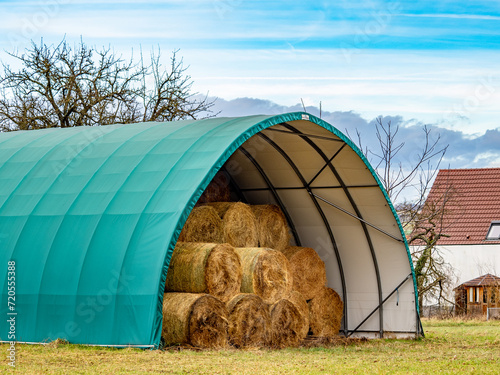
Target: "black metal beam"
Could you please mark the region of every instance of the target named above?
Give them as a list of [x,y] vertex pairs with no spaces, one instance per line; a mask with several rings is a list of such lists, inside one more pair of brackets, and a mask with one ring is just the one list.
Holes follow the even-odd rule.
[[345,142],[337,151],[328,161],[317,173],[310,181],[307,186],[311,186],[311,185],[314,181],[328,166],[333,160],[343,149],[346,145]]
[[[364,188],[379,188],[379,185],[348,185],[347,188],[351,189]],[[294,187],[274,187],[275,190],[301,190],[306,188],[302,186],[296,186]],[[316,187],[311,187],[311,189],[341,189],[344,187],[340,186],[314,186]],[[269,190],[269,188],[242,188],[241,191],[256,191]]]
[[246,198],[242,192],[242,190],[231,175],[224,166],[221,169],[228,178],[229,179],[229,183],[234,191],[235,191],[238,196],[238,197],[241,202],[248,203],[246,200]]
[[293,222],[286,208],[270,180],[260,165],[250,153],[242,146],[238,149],[250,160],[257,170],[259,172],[271,191],[277,203],[285,216],[294,237],[296,245],[301,246],[300,238]]

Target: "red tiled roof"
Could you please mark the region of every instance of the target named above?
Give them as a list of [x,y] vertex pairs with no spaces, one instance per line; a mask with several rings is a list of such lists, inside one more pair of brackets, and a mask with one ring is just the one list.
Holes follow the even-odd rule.
[[500,221],[500,168],[487,168],[485,169],[444,169],[439,171],[429,194],[426,202],[438,202],[443,199],[443,194],[449,194],[450,199],[445,206],[445,213],[443,219],[443,234],[448,235],[439,239],[438,244],[442,245],[473,244],[500,244],[500,241],[485,240],[492,221]]
[[481,276],[471,280],[465,282],[460,285],[459,287],[464,286],[499,286],[500,284],[500,277],[491,274],[487,274],[482,276]]

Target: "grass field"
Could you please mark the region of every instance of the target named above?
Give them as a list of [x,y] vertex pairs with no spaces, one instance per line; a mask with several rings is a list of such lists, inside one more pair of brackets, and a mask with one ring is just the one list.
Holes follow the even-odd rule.
[[418,340],[398,340],[382,339],[339,344],[322,347],[275,350],[261,350],[243,351],[233,350],[215,351],[115,349],[55,343],[44,345],[16,345],[16,369],[8,367],[7,353],[8,345],[0,345],[3,358],[0,362],[0,371],[4,373],[29,374],[214,374],[401,374],[500,374],[500,321],[423,320],[426,338]]

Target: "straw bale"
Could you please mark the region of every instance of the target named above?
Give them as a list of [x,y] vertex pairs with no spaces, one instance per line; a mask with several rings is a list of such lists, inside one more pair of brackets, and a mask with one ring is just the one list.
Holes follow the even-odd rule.
[[307,247],[289,246],[283,252],[289,261],[293,278],[293,289],[298,291],[308,300],[309,300],[320,294],[327,281],[326,276],[325,265],[314,249]]
[[281,252],[266,248],[254,248],[235,248],[236,253],[239,255],[241,261],[243,276],[242,275],[241,293],[253,293],[261,297],[265,303],[271,304],[288,295],[291,291],[293,281],[291,277],[289,262]]
[[289,246],[290,238],[289,227],[288,229],[286,218],[280,208],[276,205],[255,205],[251,207],[257,219],[257,228],[259,244],[260,247],[266,247],[281,251]]
[[225,216],[224,215],[229,208],[231,207],[234,202],[207,202],[205,205],[212,207],[215,209],[221,219]]
[[300,313],[293,303],[286,299],[281,299],[276,302],[270,307],[271,315],[271,346],[277,348],[291,347],[296,346],[300,343],[302,326]]
[[230,181],[228,175],[221,171],[219,171],[215,176],[202,194],[197,203],[197,204],[201,204],[211,202],[229,202],[231,198],[231,191],[229,185]]
[[260,348],[268,344],[268,332],[271,326],[269,307],[260,297],[254,294],[242,293],[232,298],[227,304],[229,325],[229,342],[237,348]]
[[292,302],[299,312],[300,314],[301,322],[300,326],[299,335],[300,339],[304,339],[307,335],[309,331],[309,307],[306,300],[300,292],[293,290],[292,291],[287,298],[291,302]]
[[257,225],[254,213],[253,212],[249,205],[241,202],[230,203],[224,202],[209,203],[209,205],[215,208],[221,217],[223,222],[223,242],[226,242],[236,247],[258,247]]
[[189,344],[196,347],[207,348],[223,348],[227,346],[228,338],[228,329],[227,310],[224,303],[211,295],[205,294],[177,293],[165,293],[163,305],[163,318],[162,335],[166,345],[181,344]]
[[216,210],[210,206],[199,206],[194,208],[193,208],[180,234],[178,241],[187,242],[199,242],[222,243],[223,234],[222,221]]
[[321,293],[308,302],[309,310],[310,329],[313,335],[318,336],[333,336],[338,334],[340,329],[343,312],[343,303],[337,292],[330,288],[324,287]]
[[240,260],[233,247],[227,244],[199,243],[178,242],[174,250],[167,275],[165,291],[172,292],[207,293],[211,294],[223,301],[226,302],[240,291],[242,278],[242,270]]

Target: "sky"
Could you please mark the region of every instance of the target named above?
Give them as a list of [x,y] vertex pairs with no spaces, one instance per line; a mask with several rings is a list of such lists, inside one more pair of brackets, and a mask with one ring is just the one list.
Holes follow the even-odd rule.
[[342,131],[354,134],[360,130],[367,146],[375,147],[373,133],[375,117],[382,116],[400,126],[399,138],[410,147],[419,139],[423,125],[432,128],[432,134],[449,147],[442,168],[500,167],[500,0],[417,1],[275,1],[271,0],[147,1],[66,0],[0,1],[0,61],[15,64],[6,52],[23,51],[32,41],[57,44],[64,37],[70,42],[82,41],[95,47],[110,46],[118,53],[127,56],[160,47],[167,64],[170,52],[178,49],[194,83],[192,90],[218,98],[215,105],[223,117],[302,110],[302,101],[309,112],[319,114],[320,102],[323,118]]

